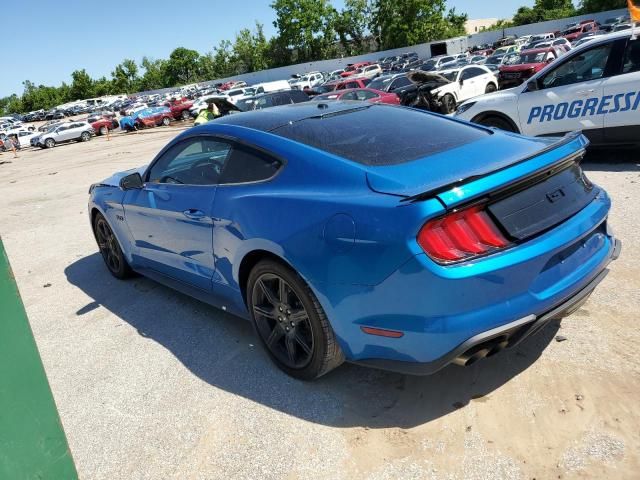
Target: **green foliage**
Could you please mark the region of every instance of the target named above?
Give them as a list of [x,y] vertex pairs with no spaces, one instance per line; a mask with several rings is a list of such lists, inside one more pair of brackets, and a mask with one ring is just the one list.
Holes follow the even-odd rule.
[[172,52],[164,67],[165,79],[167,83],[173,85],[188,84],[197,81],[198,77],[198,62],[200,55],[197,51],[180,47]]
[[121,93],[131,93],[135,92],[138,85],[139,78],[138,77],[138,67],[133,59],[124,59],[121,64],[117,65],[112,73],[112,90]]
[[71,100],[89,98],[94,96],[94,82],[84,69],[75,71],[71,74],[72,82],[68,95]]
[[590,13],[594,13],[611,10],[626,8],[627,6],[627,0],[582,0],[579,9],[580,13],[585,14]]
[[575,8],[571,0],[536,0],[533,8],[525,7],[520,7],[514,16],[512,21],[514,26],[524,25],[539,22],[564,18],[573,16],[578,13]]
[[271,5],[276,14],[276,20],[272,23],[278,30],[281,44],[292,50],[294,62],[305,62],[327,58],[336,52],[336,35],[333,27],[335,19],[335,11],[331,6],[328,0],[275,0]]
[[454,8],[446,13],[446,0],[372,0],[372,6],[373,16],[372,29],[381,49],[390,49],[447,38],[464,34],[464,24],[467,19],[467,14],[457,15]]
[[346,0],[344,9],[339,12],[335,12],[334,23],[334,27],[340,43],[346,55],[356,55],[369,52],[369,45],[367,37],[368,32],[371,27],[370,21],[372,14],[370,1],[364,0]]

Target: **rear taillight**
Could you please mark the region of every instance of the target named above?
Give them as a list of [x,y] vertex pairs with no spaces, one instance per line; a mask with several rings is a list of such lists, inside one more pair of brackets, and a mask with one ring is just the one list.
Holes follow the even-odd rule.
[[417,237],[417,242],[428,255],[435,260],[442,263],[461,261],[489,253],[506,247],[511,244],[505,237],[482,206],[475,206],[428,222],[422,227]]

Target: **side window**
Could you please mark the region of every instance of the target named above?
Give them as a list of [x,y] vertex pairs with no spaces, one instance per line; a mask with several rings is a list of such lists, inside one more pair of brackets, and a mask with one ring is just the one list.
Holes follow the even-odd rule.
[[203,137],[195,137],[179,143],[169,149],[153,164],[147,178],[149,183],[163,183],[197,185],[213,185],[217,184],[231,148],[229,144],[213,138]]
[[604,75],[605,68],[611,51],[612,43],[593,48],[573,57],[548,73],[541,81],[542,88],[551,88],[558,87],[600,78]]
[[637,40],[629,40],[627,44],[624,56],[622,73],[631,73],[640,71],[640,40],[636,39]]
[[473,76],[478,76],[476,75],[478,74],[474,75],[473,71],[476,69],[472,69],[470,68],[462,71],[460,78],[461,80],[465,80],[475,77]]
[[346,86],[347,89],[354,88],[358,88],[359,86],[357,82],[348,82]]
[[373,98],[377,98],[379,95],[376,94],[376,93],[365,90],[360,90],[356,92],[354,92],[357,100],[363,100],[361,101],[368,100]]
[[340,100],[356,100],[356,92],[348,92],[346,93],[340,97]]
[[371,81],[371,79],[365,78],[367,79],[362,79],[362,82],[364,86],[367,86]]
[[393,81],[392,85],[390,89],[391,90],[399,88],[410,85],[412,83],[411,82],[408,78],[403,76],[404,77],[400,77]]
[[274,176],[281,166],[279,161],[263,153],[242,145],[238,145],[233,148],[228,161],[220,178],[220,184],[231,184],[253,182],[266,180]]

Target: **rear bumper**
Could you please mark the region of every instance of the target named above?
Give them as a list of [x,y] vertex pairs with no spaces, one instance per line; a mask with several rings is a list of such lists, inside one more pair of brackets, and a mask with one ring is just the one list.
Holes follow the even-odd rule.
[[[515,347],[526,338],[540,331],[549,321],[566,317],[580,308],[587,300],[596,287],[608,274],[606,267],[583,288],[568,299],[544,313],[537,315],[530,315],[473,336],[446,354],[436,360],[429,362],[411,362],[383,359],[370,359],[351,362],[361,365],[411,375],[427,375],[432,374],[452,363],[464,366],[468,366],[483,358],[492,356],[502,350]],[[618,258],[621,250],[621,244],[620,240],[615,240],[613,251],[608,263]]]

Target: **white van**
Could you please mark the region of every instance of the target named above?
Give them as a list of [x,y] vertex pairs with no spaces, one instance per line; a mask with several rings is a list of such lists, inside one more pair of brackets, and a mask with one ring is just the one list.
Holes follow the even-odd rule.
[[252,86],[255,90],[255,94],[259,94],[272,92],[282,90],[290,90],[291,87],[288,81],[284,80],[278,80],[276,81],[266,82],[257,84]]

